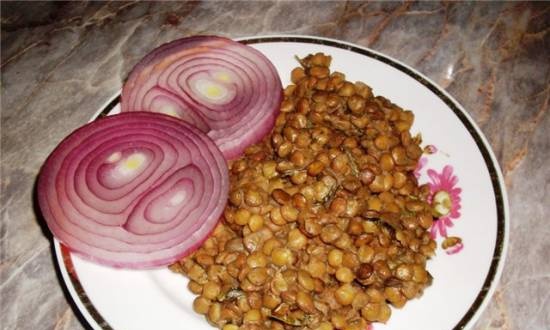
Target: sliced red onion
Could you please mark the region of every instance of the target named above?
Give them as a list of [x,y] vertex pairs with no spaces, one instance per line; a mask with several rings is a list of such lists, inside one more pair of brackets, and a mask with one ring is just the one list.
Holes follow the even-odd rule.
[[227,159],[237,158],[246,147],[261,140],[273,127],[282,101],[282,85],[274,66],[263,54],[251,47],[226,38],[210,36],[197,36],[177,40],[161,46],[151,52],[135,66],[122,90],[121,105],[122,111],[148,111],[165,113],[187,121],[209,135],[219,147]]
[[86,125],[77,130],[60,143],[45,162],[38,180],[38,194],[39,204],[48,226],[56,238],[72,250],[96,262],[111,266],[141,269],[165,266],[187,255],[200,245],[214,228],[226,204],[229,183],[227,166],[224,157],[213,141],[198,129],[185,122],[169,116],[148,112],[134,112],[109,116]]

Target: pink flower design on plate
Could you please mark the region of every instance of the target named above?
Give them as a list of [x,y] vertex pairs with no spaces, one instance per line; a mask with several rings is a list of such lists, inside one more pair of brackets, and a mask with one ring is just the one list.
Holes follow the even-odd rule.
[[419,179],[421,175],[420,172],[428,162],[428,158],[426,157],[421,157],[418,162],[414,170],[413,171],[414,176],[418,179]]
[[[428,162],[428,158],[424,156],[419,159],[419,160],[414,170],[413,171],[414,176],[418,179],[419,179],[421,175],[420,171],[426,166]],[[430,155],[434,154],[438,151],[437,147],[434,145],[427,145],[424,149],[424,153]]]
[[428,169],[427,173],[431,181],[428,184],[430,188],[430,193],[428,200],[432,205],[434,215],[437,219],[434,223],[431,229],[431,234],[432,238],[436,238],[438,234],[443,237],[447,237],[447,228],[453,226],[453,221],[460,217],[461,200],[460,195],[462,189],[456,186],[458,182],[458,177],[453,174],[453,167],[448,165],[443,168],[441,174],[432,169]]
[[429,154],[433,154],[437,152],[438,150],[438,148],[434,145],[427,145],[424,150],[425,150],[425,152]]
[[447,249],[446,252],[446,253],[450,255],[458,253],[464,248],[464,246],[462,242],[459,243],[452,247]]

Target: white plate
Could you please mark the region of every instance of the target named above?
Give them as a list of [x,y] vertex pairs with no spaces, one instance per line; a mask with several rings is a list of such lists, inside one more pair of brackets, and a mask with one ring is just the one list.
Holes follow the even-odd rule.
[[[509,225],[506,193],[498,164],[484,136],[467,113],[451,96],[415,70],[387,56],[359,46],[335,40],[301,36],[268,36],[243,39],[248,44],[264,53],[276,66],[285,86],[290,82],[290,72],[297,64],[294,55],[302,57],[310,53],[324,52],[333,56],[331,69],[345,73],[348,80],[365,82],[372,87],[376,95],[382,95],[404,108],[412,110],[416,117],[412,132],[421,132],[425,143],[435,145],[439,151],[427,157],[427,164],[421,171],[420,182],[428,182],[427,168],[440,173],[445,165],[451,165],[453,173],[458,179],[457,187],[461,188],[461,214],[448,229],[448,236],[460,236],[465,247],[457,254],[449,255],[439,248],[436,256],[427,265],[434,278],[432,286],[427,289],[422,297],[409,303],[402,310],[395,310],[388,324],[374,324],[374,330],[396,330],[407,329],[437,330],[468,329],[472,326],[490,299],[502,270],[507,243]],[[201,316],[192,311],[193,296],[186,287],[188,280],[165,269],[150,271],[118,270],[100,266],[81,259],[55,241],[56,256],[63,279],[76,305],[93,329],[137,330],[144,329],[212,329]],[[117,94],[97,115],[119,112]]]

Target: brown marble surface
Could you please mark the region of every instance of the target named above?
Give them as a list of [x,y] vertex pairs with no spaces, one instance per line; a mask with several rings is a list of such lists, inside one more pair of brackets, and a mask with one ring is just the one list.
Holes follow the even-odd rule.
[[279,2],[200,2],[177,3],[71,2],[20,3],[1,2],[1,161],[0,284],[0,329],[83,329],[82,325],[67,302],[53,264],[50,238],[41,227],[33,200],[33,187],[39,167],[58,142],[75,128],[85,123],[104,102],[118,90],[132,65],[149,50],[166,41],[191,34],[216,34],[234,37],[282,33],[317,35],[350,41],[388,54],[416,68],[445,88],[464,105],[480,126],[490,142],[503,170],[509,194],[511,215],[510,242],[507,263],[498,289],[474,330],[550,329],[550,161],[550,117],[548,113],[550,90],[550,4],[509,2],[458,3]]

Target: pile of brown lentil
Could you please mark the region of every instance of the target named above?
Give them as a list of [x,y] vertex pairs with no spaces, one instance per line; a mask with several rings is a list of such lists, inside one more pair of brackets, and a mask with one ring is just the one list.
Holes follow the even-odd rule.
[[390,304],[400,309],[409,300],[420,296],[432,280],[425,263],[434,253],[436,245],[427,231],[433,220],[430,205],[426,202],[429,191],[427,185],[419,186],[413,172],[422,151],[419,137],[412,137],[409,131],[414,119],[413,113],[402,109],[381,96],[373,96],[371,88],[362,82],[350,83],[342,73],[329,71],[331,57],[318,53],[299,60],[301,65],[291,72],[292,83],[284,91],[285,97],[273,131],[264,141],[248,148],[244,156],[230,164],[231,186],[229,201],[222,220],[213,233],[196,252],[171,266],[171,270],[185,274],[190,279],[189,290],[198,295],[193,304],[195,311],[204,315],[211,324],[224,330],[247,329],[366,329],[371,322],[386,322],[391,314]]

